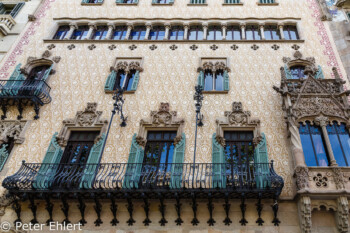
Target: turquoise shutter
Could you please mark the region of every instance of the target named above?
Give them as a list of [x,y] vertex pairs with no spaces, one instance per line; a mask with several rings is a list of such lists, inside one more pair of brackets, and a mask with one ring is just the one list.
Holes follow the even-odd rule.
[[2,89],[1,95],[12,96],[13,96],[17,95],[19,88],[22,86],[23,82],[20,82],[18,81],[25,80],[25,78],[22,73],[21,75],[20,67],[21,69],[21,64],[18,64],[10,77],[6,82]]
[[157,2],[157,0],[152,0],[152,4],[158,3]]
[[44,81],[47,85],[46,79],[47,80],[52,70],[53,66],[53,64],[49,67],[50,68],[46,70],[41,80],[35,81],[39,84],[37,86],[36,84],[35,91],[35,95],[40,95],[42,93],[42,89],[44,85]]
[[123,0],[116,0],[116,3],[123,3]]
[[21,2],[17,4],[16,5],[13,9],[10,14],[14,19],[18,13],[22,7],[23,7],[25,3],[23,2]]
[[105,143],[106,138],[106,134],[102,134],[102,136],[99,141],[95,144],[93,146],[90,151],[89,155],[84,172],[80,185],[80,188],[90,189],[93,187],[93,183],[95,176],[96,175],[98,171],[98,167],[100,160],[104,143]]
[[174,0],[169,0],[169,4],[173,4],[174,2]]
[[103,0],[99,0],[96,2],[100,3],[103,3]]
[[139,79],[139,71],[136,71],[134,77],[134,78],[131,89],[132,91],[136,91],[138,85]]
[[131,145],[129,157],[128,162],[126,169],[123,187],[129,189],[134,188],[138,188],[138,185],[140,178],[142,166],[144,154],[144,150],[143,149],[136,141],[136,134],[134,134]]
[[198,78],[197,85],[203,86],[202,87],[204,90],[204,72],[202,71],[200,71]]
[[57,133],[58,135],[57,131],[53,136],[50,142],[50,144],[45,155],[43,162],[37,174],[33,183],[33,187],[36,189],[46,189],[50,187],[51,186],[52,178],[54,177],[63,153],[63,151],[57,142]]
[[292,75],[290,70],[286,64],[284,67],[284,69],[286,77],[286,79],[292,79]]
[[182,188],[182,177],[184,157],[186,137],[184,133],[182,133],[182,138],[180,142],[175,146],[173,154],[173,159],[171,169],[171,179],[170,188],[174,189],[178,189]]
[[112,70],[110,74],[108,75],[105,85],[105,91],[113,91],[114,86],[116,81],[116,75],[117,75],[116,71]]
[[212,166],[213,172],[212,183],[213,187],[211,188],[225,188],[226,186],[226,175],[225,156],[224,147],[216,141],[216,133],[214,133],[212,139],[212,158],[213,168]]
[[1,172],[3,168],[5,163],[6,163],[7,159],[9,155],[7,148],[8,145],[7,144],[3,144],[0,150],[0,170]]
[[88,3],[88,0],[82,0],[82,3]]
[[261,133],[262,139],[255,149],[254,153],[255,171],[255,178],[257,186],[257,188],[262,189],[260,188],[265,188],[270,185],[269,176],[269,164],[267,148],[266,137],[264,133]]
[[134,0],[133,3],[138,3],[138,0]]
[[319,64],[318,69],[315,76],[316,79],[324,79],[324,75],[321,67]]
[[4,14],[5,13],[5,9],[4,4],[0,2],[0,14]]
[[229,91],[229,76],[227,70],[225,70],[223,75],[224,81],[224,89],[225,91]]

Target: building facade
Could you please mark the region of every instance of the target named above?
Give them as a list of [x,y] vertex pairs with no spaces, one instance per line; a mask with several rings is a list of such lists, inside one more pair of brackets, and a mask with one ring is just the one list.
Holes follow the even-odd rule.
[[[50,223],[80,223],[83,231],[121,232],[349,232],[349,172],[350,154],[348,84],[345,69],[330,30],[324,19],[324,7],[318,0],[160,0],[97,0],[91,1],[43,0],[33,17],[0,64],[1,146],[0,150],[1,204],[1,222],[10,222],[12,232],[29,231],[27,224],[44,224],[42,231],[50,231]],[[70,232],[78,232],[73,229],[64,229]]]

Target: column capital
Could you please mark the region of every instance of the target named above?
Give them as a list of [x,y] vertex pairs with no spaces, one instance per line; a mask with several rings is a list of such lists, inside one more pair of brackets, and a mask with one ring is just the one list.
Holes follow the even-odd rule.
[[127,27],[132,29],[133,27],[133,23],[127,23]]
[[246,23],[240,23],[240,28],[246,28]]
[[315,124],[321,127],[326,127],[329,123],[329,118],[322,115],[317,117],[314,119]]
[[96,28],[96,23],[88,23],[89,28],[97,29]]
[[282,27],[283,29],[284,23],[279,22],[278,24],[277,24],[280,29]]
[[169,28],[170,29],[171,28],[171,24],[169,23],[165,23],[164,26],[165,28]]
[[184,22],[183,27],[188,29],[190,27],[189,23],[185,23]]
[[264,28],[265,24],[266,23],[259,23],[259,28],[261,28],[259,29]]
[[151,30],[152,26],[152,23],[148,22],[144,25],[146,25],[146,28],[150,28]]
[[206,23],[202,23],[202,27],[204,28],[208,28],[208,23],[204,22]]
[[108,27],[112,27],[114,29],[115,28],[115,24],[111,22],[109,23],[107,23],[107,24]]
[[221,27],[223,28],[227,28],[227,23],[221,23]]
[[70,28],[77,28],[77,24],[74,22],[75,23],[71,23],[69,24]]

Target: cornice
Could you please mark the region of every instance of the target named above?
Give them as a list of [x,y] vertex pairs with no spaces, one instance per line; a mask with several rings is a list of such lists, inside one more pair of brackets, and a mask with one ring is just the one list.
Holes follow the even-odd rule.
[[52,19],[55,20],[119,20],[117,21],[126,20],[130,21],[145,20],[195,20],[200,20],[204,21],[217,20],[301,20],[301,18],[295,17],[291,17],[275,18],[271,17],[265,18],[249,17],[241,18],[234,17],[227,18],[134,18],[121,17],[115,18],[110,18],[102,17],[98,18],[82,17],[72,18],[74,17],[56,17]]

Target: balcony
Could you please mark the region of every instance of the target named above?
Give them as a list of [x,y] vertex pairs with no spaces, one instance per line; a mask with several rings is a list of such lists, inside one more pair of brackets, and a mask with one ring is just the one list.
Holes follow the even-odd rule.
[[15,20],[13,19],[11,15],[7,15],[4,14],[0,15],[0,31],[4,36],[8,35],[8,34],[11,30],[16,24]]
[[52,90],[45,81],[41,80],[0,80],[0,103],[3,114],[0,119],[5,120],[8,106],[16,105],[19,113],[18,117],[19,121],[22,117],[23,107],[27,105],[34,105],[34,110],[36,114],[33,119],[39,119],[39,114],[40,106],[51,102],[50,90]]
[[[276,201],[273,210],[275,214],[274,222],[276,226],[280,223],[277,217],[278,204],[277,200],[282,190],[284,183],[283,179],[274,172],[273,163],[227,164],[197,163],[194,167],[189,163],[151,165],[149,164],[112,163],[79,165],[75,164],[51,164],[29,163],[23,163],[18,172],[11,176],[5,178],[2,185],[13,195],[17,196],[22,200],[29,199],[33,204],[35,199],[44,199],[50,202],[50,198],[62,200],[63,206],[68,206],[67,199],[77,199],[81,201],[87,199],[94,199],[97,206],[100,206],[99,200],[110,199],[114,205],[116,199],[126,199],[130,216],[129,225],[134,224],[133,215],[132,199],[143,199],[147,204],[149,199],[156,199],[160,201],[160,206],[164,205],[163,199],[173,199],[180,206],[180,199],[191,199],[193,204],[193,211],[194,217],[192,224],[196,226],[197,199],[205,199],[211,203],[212,198],[225,200],[227,218],[224,223],[230,225],[229,212],[229,199],[241,199],[242,220],[241,224],[245,226],[245,199],[259,199],[257,206],[261,204],[261,199],[272,199]],[[180,207],[177,211],[179,217],[177,224],[181,226]],[[209,213],[213,211],[212,204],[208,204]],[[20,222],[20,209],[15,208]],[[36,216],[36,208],[32,208],[33,216]],[[96,208],[96,215],[100,216],[100,210]],[[68,212],[63,211],[68,222]],[[161,213],[164,219],[164,209],[160,208]],[[145,208],[145,212],[147,217],[149,209]],[[48,209],[50,217],[53,211]],[[81,210],[83,219],[85,210]],[[258,213],[260,217],[262,207]],[[166,221],[160,222],[163,226]]]

